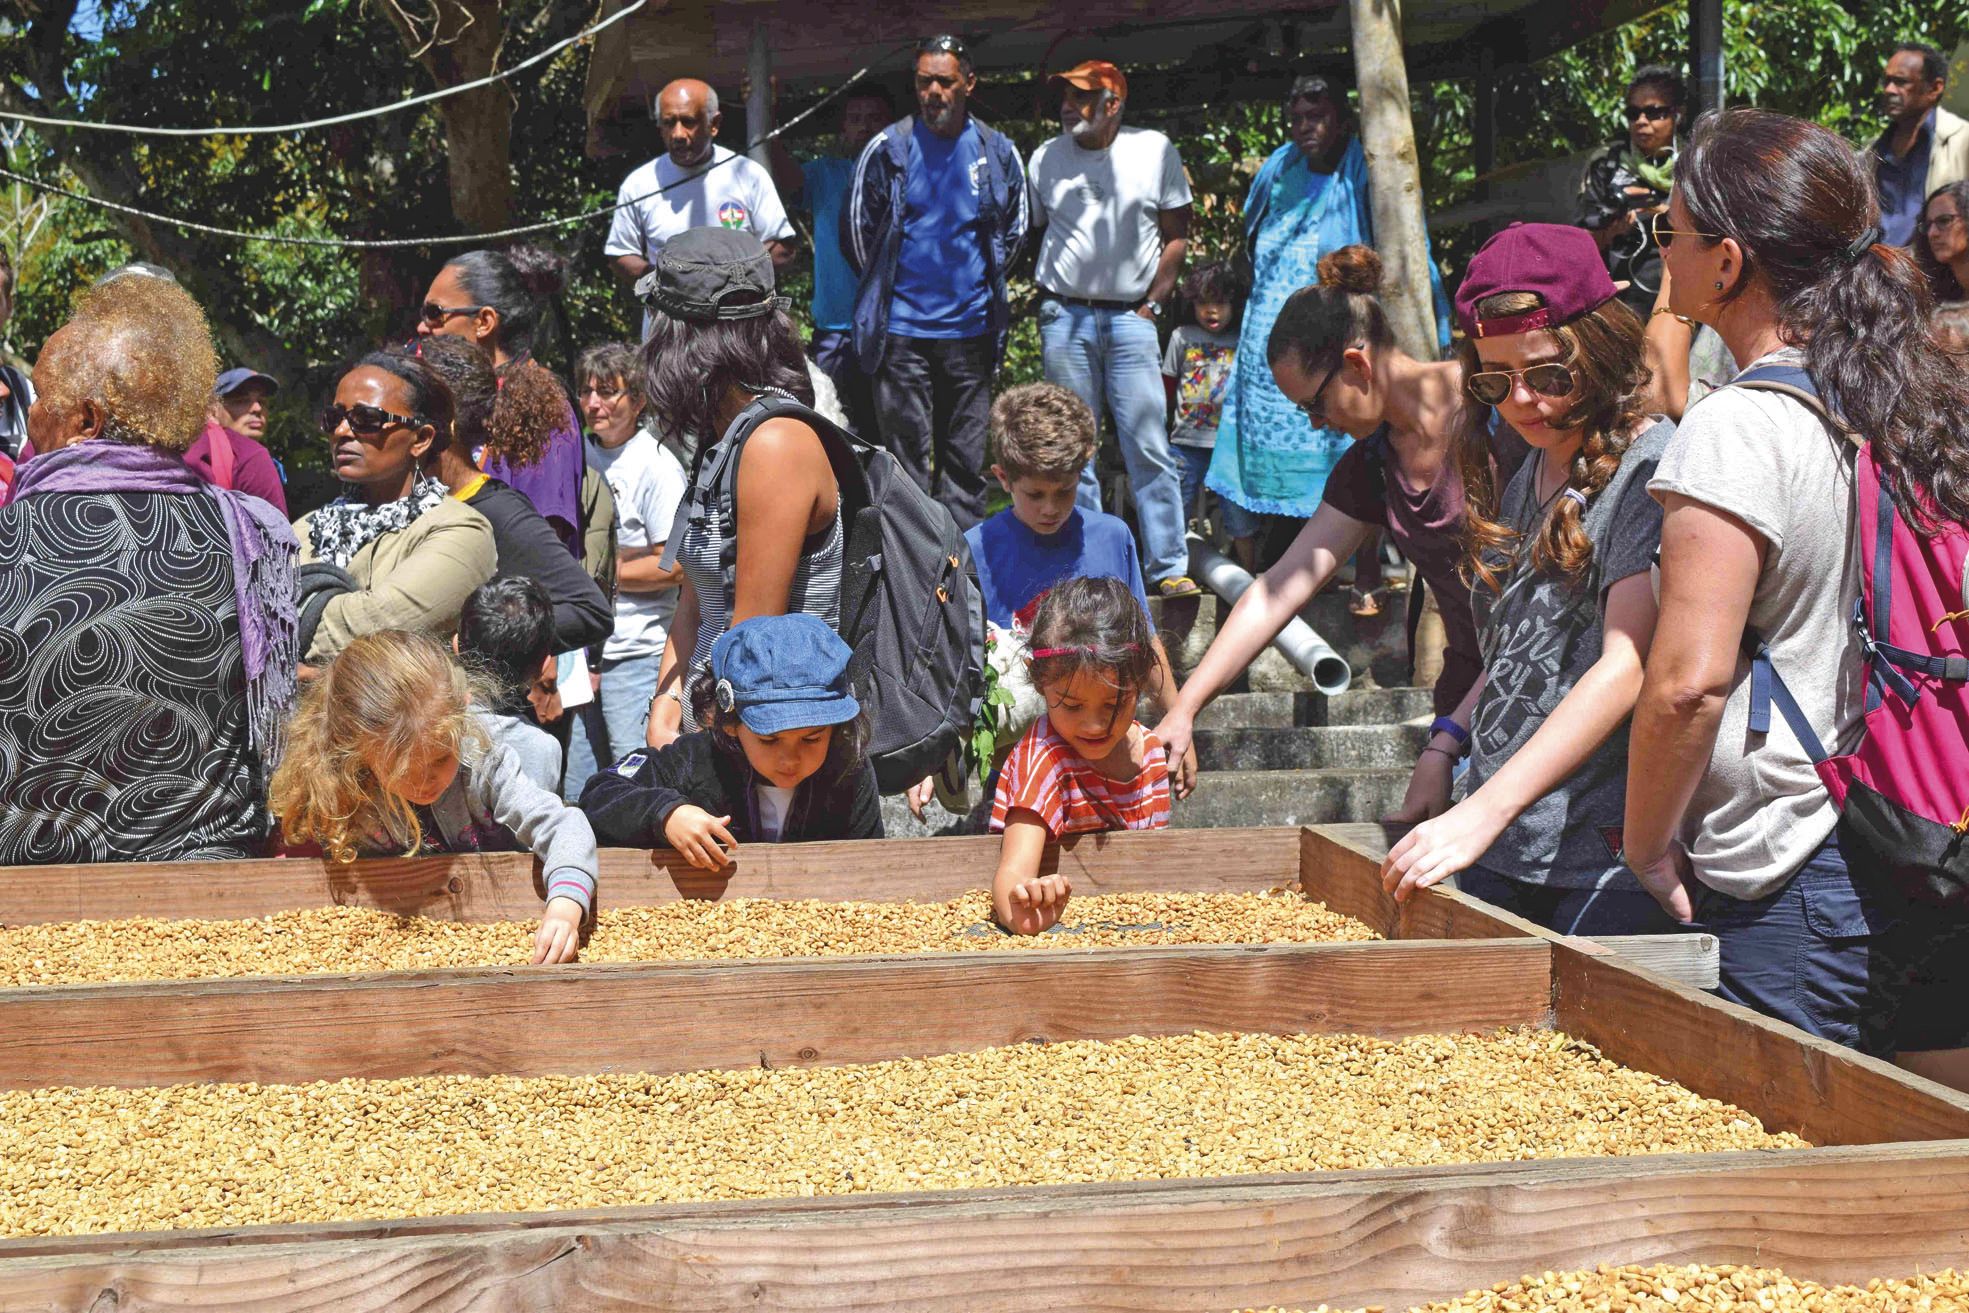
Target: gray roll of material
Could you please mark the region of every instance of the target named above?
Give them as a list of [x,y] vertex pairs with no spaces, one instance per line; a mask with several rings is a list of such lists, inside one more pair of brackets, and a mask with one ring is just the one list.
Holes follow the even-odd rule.
[[[1270,643],[1294,668],[1311,681],[1319,692],[1331,696],[1347,690],[1353,674],[1349,663],[1303,620],[1295,615]],[[1252,584],[1253,576],[1194,534],[1189,536],[1191,574],[1206,588],[1233,605]]]

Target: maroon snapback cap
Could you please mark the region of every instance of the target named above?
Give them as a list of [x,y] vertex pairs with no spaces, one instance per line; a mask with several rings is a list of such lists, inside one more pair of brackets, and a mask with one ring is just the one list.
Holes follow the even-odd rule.
[[[1458,322],[1467,337],[1478,339],[1523,333],[1564,324],[1593,310],[1618,294],[1593,238],[1585,229],[1556,224],[1514,223],[1490,238],[1469,263],[1455,300]],[[1535,293],[1545,304],[1524,314],[1478,319],[1477,305],[1490,297],[1507,292]]]

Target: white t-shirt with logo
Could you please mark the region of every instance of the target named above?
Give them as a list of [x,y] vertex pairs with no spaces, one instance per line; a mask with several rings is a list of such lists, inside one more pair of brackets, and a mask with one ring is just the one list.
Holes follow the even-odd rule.
[[694,227],[719,227],[750,231],[763,241],[788,239],[795,233],[767,170],[748,158],[714,144],[708,163],[696,170],[681,170],[665,153],[631,172],[621,186],[604,253],[609,258],[635,254],[652,261],[668,239]]
[[[591,436],[584,443],[586,462],[607,480],[616,504],[618,548],[661,548],[686,492],[687,476],[678,458],[647,430],[639,430],[618,447],[607,448]],[[645,657],[661,657],[677,601],[676,588],[653,593],[631,593],[618,590],[614,601],[615,629],[603,647],[603,657],[611,661]]]
[[1152,130],[1123,127],[1107,150],[1083,150],[1065,133],[1044,142],[1032,155],[1028,171],[1035,206],[1047,223],[1037,258],[1036,280],[1043,288],[1064,295],[1101,300],[1134,301],[1146,296],[1163,248],[1157,215],[1192,204],[1192,193],[1177,150],[1165,135]]

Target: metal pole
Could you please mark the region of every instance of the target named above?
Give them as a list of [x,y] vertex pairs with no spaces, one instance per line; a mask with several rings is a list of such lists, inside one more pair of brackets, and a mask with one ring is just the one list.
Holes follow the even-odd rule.
[[748,152],[752,160],[767,169],[771,168],[770,146],[761,140],[773,127],[773,98],[771,49],[765,24],[756,22],[752,28],[748,64],[749,83],[746,106],[746,129],[749,140],[757,143]]
[[1491,190],[1488,175],[1496,169],[1497,155],[1497,76],[1494,50],[1487,42],[1479,51],[1472,109],[1473,164],[1478,181],[1480,199],[1489,200]]
[[1690,0],[1690,20],[1695,109],[1698,113],[1723,107],[1725,103],[1725,69],[1722,0]]
[[[1351,682],[1351,666],[1304,619],[1294,616],[1270,644],[1300,673],[1310,680],[1318,691],[1330,697],[1346,690]],[[1227,603],[1233,604],[1253,584],[1253,576],[1193,533],[1188,539],[1192,575]]]
[[1423,214],[1423,204],[1403,46],[1399,0],[1349,0],[1354,61],[1361,105],[1361,136],[1368,163],[1375,248],[1386,271],[1381,299],[1399,346],[1417,359],[1434,360],[1438,352]]

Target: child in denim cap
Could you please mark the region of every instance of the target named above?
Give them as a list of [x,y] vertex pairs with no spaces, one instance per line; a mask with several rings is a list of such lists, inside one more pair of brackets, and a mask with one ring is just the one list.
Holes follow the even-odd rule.
[[788,842],[883,837],[875,774],[866,757],[868,721],[853,693],[846,670],[853,652],[823,620],[803,614],[754,617],[730,628],[712,644],[709,687],[700,689],[699,720],[709,728],[681,736],[661,750],[640,749],[589,780],[581,801],[603,842],[636,847],[670,847],[701,869],[717,870],[727,865],[741,842]]
[[[966,531],[989,624],[1005,631],[1029,629],[1036,601],[1064,579],[1107,576],[1121,582],[1149,620],[1148,601],[1133,533],[1121,518],[1075,505],[1080,472],[1094,456],[1098,433],[1092,412],[1073,392],[1052,383],[1035,383],[1008,389],[991,407],[990,433],[995,459],[990,471],[1011,498],[1011,506]],[[1144,688],[1157,709],[1173,706],[1178,688],[1164,648],[1149,622],[1151,668]],[[1195,778],[1193,751],[1171,767],[1177,797],[1186,796]]]

